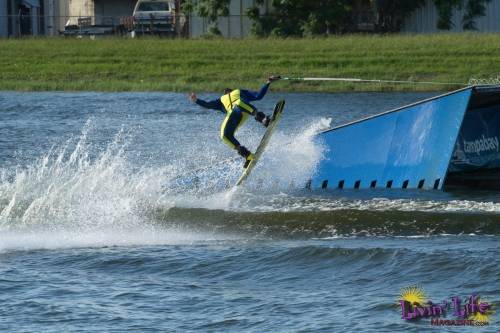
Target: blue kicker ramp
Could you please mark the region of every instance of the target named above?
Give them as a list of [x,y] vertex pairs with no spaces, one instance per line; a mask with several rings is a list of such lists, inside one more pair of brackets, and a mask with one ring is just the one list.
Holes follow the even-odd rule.
[[442,189],[450,161],[471,95],[473,87],[470,87],[439,96],[334,128],[318,134],[317,139],[328,147],[326,155],[319,165],[315,174],[306,187],[315,188],[361,188],[405,188]]

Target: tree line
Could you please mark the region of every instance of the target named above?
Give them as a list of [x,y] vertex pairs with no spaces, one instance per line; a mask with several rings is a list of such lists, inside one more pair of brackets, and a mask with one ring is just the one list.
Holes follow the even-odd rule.
[[[356,22],[356,10],[352,0],[270,0],[270,11],[262,14],[261,9],[266,0],[255,0],[255,5],[247,9],[246,13],[252,22],[252,34],[259,37],[276,36],[282,37],[295,36],[299,37],[349,33],[357,31]],[[375,0],[373,26],[373,31],[383,33],[399,32],[406,17],[426,4],[426,0]],[[486,5],[492,0],[432,0],[438,12],[437,28],[441,30],[450,30],[453,26],[453,13],[455,9],[464,10],[461,21],[463,30],[477,30],[475,19],[485,15]],[[208,33],[216,35],[221,33],[217,26],[218,17],[229,16],[229,7],[231,0],[185,0],[182,5],[183,11],[196,14],[207,19],[209,24]]]

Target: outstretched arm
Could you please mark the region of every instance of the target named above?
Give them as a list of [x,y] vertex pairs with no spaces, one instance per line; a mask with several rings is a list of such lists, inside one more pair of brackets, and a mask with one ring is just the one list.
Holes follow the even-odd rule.
[[241,91],[244,96],[243,96],[248,102],[260,100],[264,97],[268,90],[269,86],[273,81],[278,81],[281,77],[279,76],[270,76],[268,80],[261,88],[258,92],[251,91],[247,90],[241,90]]
[[250,102],[260,100],[264,97],[267,92],[269,87],[269,83],[265,83],[258,92],[247,90],[241,90],[242,97],[247,101]]
[[189,96],[190,100],[198,105],[208,109],[218,110],[224,112],[224,107],[220,99],[210,100],[212,101],[205,101],[201,99],[197,98],[196,94],[192,93]]

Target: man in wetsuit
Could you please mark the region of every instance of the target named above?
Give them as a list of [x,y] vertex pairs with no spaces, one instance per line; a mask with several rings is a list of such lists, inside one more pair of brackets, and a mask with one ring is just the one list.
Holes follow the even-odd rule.
[[226,88],[223,95],[219,98],[211,101],[205,101],[197,98],[195,92],[189,95],[191,101],[205,108],[217,110],[227,114],[221,126],[220,136],[223,141],[232,148],[237,150],[238,154],[245,158],[245,163],[244,167],[247,167],[250,162],[253,158],[253,154],[245,147],[241,145],[234,135],[238,128],[247,120],[250,115],[266,127],[270,124],[270,118],[263,113],[257,110],[250,102],[260,100],[265,96],[271,82],[281,79],[279,76],[271,76],[258,92],[241,89],[234,89]]

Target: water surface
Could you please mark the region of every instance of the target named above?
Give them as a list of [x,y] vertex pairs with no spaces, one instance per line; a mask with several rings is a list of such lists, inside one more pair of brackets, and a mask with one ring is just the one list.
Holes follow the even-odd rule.
[[[241,171],[242,161],[220,141],[218,134],[223,114],[190,104],[185,95],[169,93],[29,93],[0,92],[0,302],[0,330],[26,332],[133,331],[194,331],[361,332],[426,331],[432,329],[429,319],[409,322],[402,320],[398,300],[402,288],[418,283],[431,301],[437,302],[454,296],[467,297],[476,292],[497,306],[500,295],[498,248],[500,197],[496,192],[349,191],[311,192],[301,188],[325,152],[325,147],[314,143],[311,137],[320,130],[432,96],[428,93],[270,94],[256,105],[268,114],[277,100],[284,97],[288,103],[280,127],[263,159],[248,186],[240,189],[220,189],[220,183],[232,184]],[[247,147],[255,148],[264,129],[251,119],[237,136]],[[448,327],[441,331],[497,332],[496,313],[487,327]],[[204,99],[217,96],[200,94]]]

